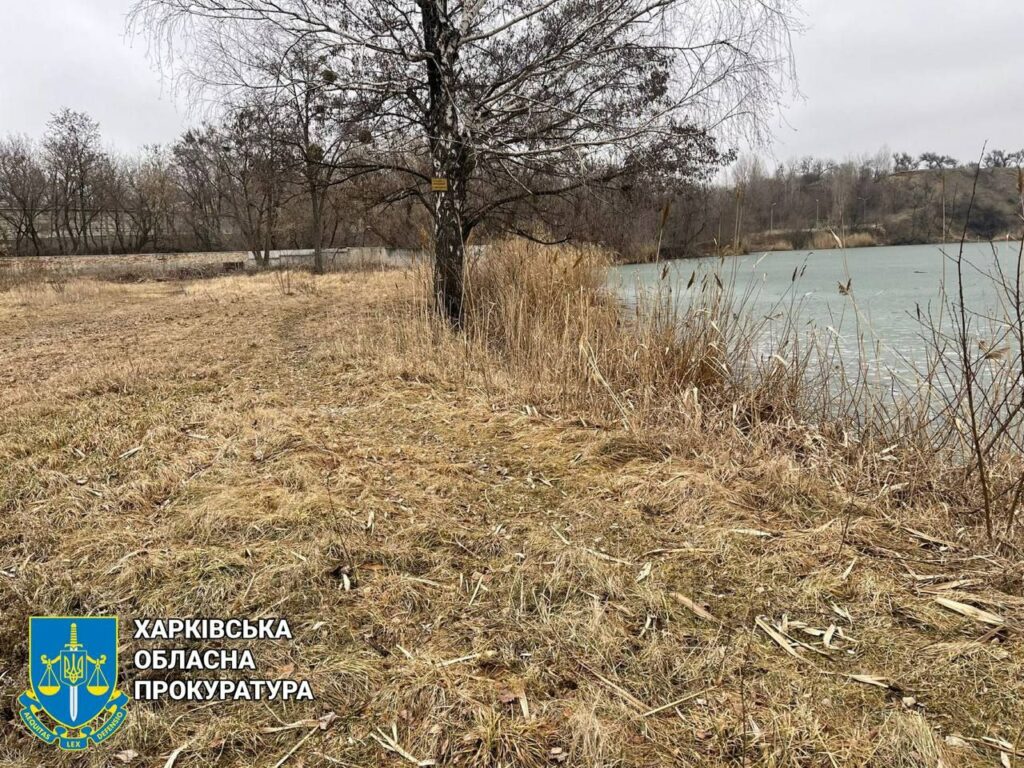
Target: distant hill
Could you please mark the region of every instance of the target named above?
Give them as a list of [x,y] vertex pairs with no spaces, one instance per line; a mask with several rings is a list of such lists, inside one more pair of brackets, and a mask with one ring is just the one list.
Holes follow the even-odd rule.
[[718,229],[702,242],[705,251],[766,250],[837,247],[840,242],[848,246],[919,244],[960,239],[966,227],[969,240],[1019,239],[1024,225],[1024,172],[1016,168],[991,168],[959,167],[895,171],[878,169],[869,164],[817,165],[808,163],[803,167],[781,168],[772,176],[754,173],[727,188],[720,188],[714,193],[711,217]]

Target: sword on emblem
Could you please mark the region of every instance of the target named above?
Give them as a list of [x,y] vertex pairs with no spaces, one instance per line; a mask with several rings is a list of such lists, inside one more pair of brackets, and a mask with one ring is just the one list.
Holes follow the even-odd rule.
[[76,622],[70,625],[70,641],[61,653],[61,676],[69,688],[69,712],[72,723],[76,722],[78,715],[78,688],[85,674],[85,663],[86,655],[83,645],[78,642]]

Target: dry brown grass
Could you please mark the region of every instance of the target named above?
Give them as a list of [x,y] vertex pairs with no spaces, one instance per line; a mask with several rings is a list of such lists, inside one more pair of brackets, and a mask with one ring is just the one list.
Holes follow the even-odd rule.
[[197,252],[177,254],[143,254],[102,256],[0,257],[0,292],[21,288],[28,290],[47,283],[52,284],[58,280],[65,282],[76,277],[87,277],[118,282],[134,282],[191,279],[214,276],[223,272],[225,262],[245,262],[246,252],[219,252],[207,253]]
[[850,232],[843,238],[829,230],[816,231],[803,230],[791,233],[789,237],[780,237],[770,231],[751,235],[744,242],[740,252],[747,253],[799,250],[830,250],[842,248],[850,249],[876,246],[880,243],[872,232]]
[[842,248],[850,248],[871,247],[877,245],[875,237],[870,232],[861,232],[851,233],[842,238],[831,231],[819,232],[815,232],[810,247],[816,250],[824,250]]
[[[131,749],[131,765],[159,766],[180,746],[175,766],[275,766],[307,731],[266,729],[335,712],[339,719],[303,743],[285,766],[408,766],[370,735],[381,727],[417,759],[458,766],[527,766],[780,765],[972,766],[997,764],[1001,753],[986,738],[1018,744],[1023,713],[1019,629],[1024,623],[1021,562],[976,549],[972,531],[952,528],[954,513],[928,495],[907,501],[862,478],[816,431],[789,416],[727,400],[749,390],[725,362],[741,335],[720,324],[713,288],[700,314],[679,317],[668,303],[629,321],[587,289],[586,261],[559,255],[537,274],[527,250],[481,265],[473,277],[472,334],[454,338],[425,311],[419,277],[395,273],[309,278],[316,288],[285,292],[275,276],[234,277],[189,284],[116,285],[72,279],[65,288],[0,294],[3,388],[0,392],[0,697],[5,721],[25,680],[29,615],[79,613],[142,616],[287,616],[297,639],[258,646],[261,670],[312,680],[315,704],[132,705],[132,719],[110,748],[75,758],[58,756],[14,724],[0,734],[0,762],[14,766],[115,764],[112,754]],[[994,633],[935,602],[941,596],[999,613],[1011,627]],[[129,659],[137,644],[123,635],[122,659]],[[687,335],[669,329],[679,320],[696,324]],[[512,276],[526,293],[506,290]]]

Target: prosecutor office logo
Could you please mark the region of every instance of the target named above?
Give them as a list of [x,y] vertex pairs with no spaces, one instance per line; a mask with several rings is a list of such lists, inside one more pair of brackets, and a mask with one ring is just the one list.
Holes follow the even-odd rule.
[[128,699],[117,687],[118,619],[112,618],[57,617],[32,617],[29,624],[29,689],[19,697],[20,718],[36,737],[63,750],[80,751],[109,739],[125,722]]

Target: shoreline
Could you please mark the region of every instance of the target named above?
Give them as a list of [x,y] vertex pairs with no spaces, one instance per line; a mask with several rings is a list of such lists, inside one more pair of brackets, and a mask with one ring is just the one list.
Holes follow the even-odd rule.
[[[760,245],[760,247],[749,246],[736,253],[729,247],[720,252],[709,251],[699,254],[667,258],[663,257],[659,260],[649,259],[624,259],[613,262],[617,266],[625,266],[663,263],[671,261],[687,261],[704,259],[779,253],[807,253],[823,251],[846,251],[873,250],[881,248],[908,248],[926,246],[940,248],[947,247],[959,247],[960,240],[952,240],[942,243],[926,241],[909,243],[875,242],[841,246],[828,234],[828,239],[822,238],[821,244],[815,247],[799,248],[792,248],[790,243],[774,242]],[[1023,240],[1018,236],[1003,239],[987,240],[978,238],[965,240],[966,245],[1002,244],[1009,243],[1020,244]]]

